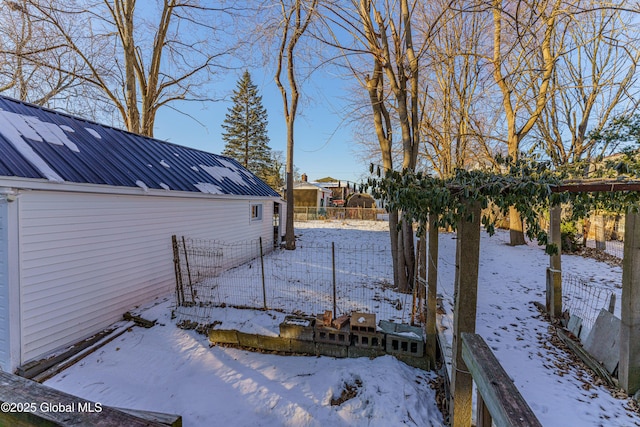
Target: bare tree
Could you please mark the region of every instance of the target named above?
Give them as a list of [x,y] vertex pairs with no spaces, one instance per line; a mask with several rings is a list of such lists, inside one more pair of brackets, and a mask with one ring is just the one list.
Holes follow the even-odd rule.
[[557,165],[573,163],[607,154],[613,147],[596,145],[596,141],[587,137],[590,130],[602,128],[614,116],[634,113],[638,107],[637,69],[640,59],[640,33],[632,13],[609,8],[600,8],[584,12],[569,25],[565,41],[567,54],[559,58],[552,79],[552,95],[541,119],[538,123],[537,130],[542,147]]
[[[284,110],[284,116],[287,130],[286,177],[286,200],[287,204],[285,242],[285,248],[291,250],[296,248],[294,229],[294,136],[295,122],[300,95],[298,88],[295,63],[296,57],[296,49],[301,38],[309,26],[316,12],[318,0],[280,0],[281,14],[281,19],[279,27],[279,44],[275,77],[275,82],[281,93]],[[288,82],[288,88],[282,82],[282,73],[286,73],[286,78]]]
[[[532,129],[541,116],[552,88],[551,82],[555,65],[562,47],[552,43],[560,39],[555,37],[562,18],[570,15],[563,0],[547,0],[531,3],[521,0],[514,2],[503,2],[503,0],[493,0],[491,9],[493,20],[493,54],[490,63],[494,79],[500,91],[506,124],[508,154],[515,159],[520,156],[521,142]],[[510,225],[510,240],[512,245],[520,245],[525,243],[521,216],[514,206],[509,211]]]
[[417,22],[429,23],[434,14],[442,13],[445,24],[434,34],[431,46],[425,53],[421,72],[424,77],[421,82],[424,96],[421,130],[424,147],[423,153],[425,166],[442,177],[447,177],[457,168],[470,168],[488,163],[491,152],[492,131],[489,125],[497,119],[494,105],[486,88],[492,77],[486,70],[486,59],[490,53],[486,51],[490,41],[487,36],[490,22],[486,15],[461,13],[466,2],[462,0],[451,3],[446,0],[430,3],[430,8],[425,7]]
[[[61,48],[61,40],[50,35],[46,24],[35,20],[28,13],[29,0],[16,0],[0,3],[0,91],[21,100],[43,106],[55,106],[56,101],[61,102],[67,97],[71,96],[79,89],[80,81],[69,74],[58,71],[62,67],[78,72],[80,66],[74,59],[70,52]],[[53,68],[45,65],[50,63],[56,64]]]
[[[418,43],[414,43],[413,16],[419,5],[417,1],[400,0],[395,2],[364,0],[353,0],[349,3],[337,1],[325,3],[326,8],[325,19],[331,38],[323,37],[324,42],[338,48],[342,59],[367,92],[371,110],[371,118],[379,145],[384,170],[393,170],[394,132],[399,130],[402,169],[415,170],[420,144],[420,123],[421,119],[420,100],[420,72],[419,61],[429,43],[431,34],[440,17],[436,17],[430,26],[425,26]],[[389,222],[392,250],[394,254],[394,278],[399,290],[406,291],[412,287],[415,260],[412,225],[410,220],[400,212],[391,212]],[[355,54],[360,60],[352,59]]]
[[[159,108],[176,100],[207,99],[199,90],[218,66],[217,61],[230,53],[232,48],[215,37],[220,30],[216,25],[228,10],[213,7],[195,0],[171,0],[138,6],[135,0],[105,0],[89,3],[81,1],[29,0],[28,9],[32,19],[45,23],[57,38],[64,41],[62,48],[72,51],[83,70],[69,69],[63,64],[41,61],[38,65],[45,65],[59,72],[81,80],[99,89],[105,99],[115,106],[128,130],[152,136],[156,114]],[[37,62],[32,56],[27,55],[31,61]]]

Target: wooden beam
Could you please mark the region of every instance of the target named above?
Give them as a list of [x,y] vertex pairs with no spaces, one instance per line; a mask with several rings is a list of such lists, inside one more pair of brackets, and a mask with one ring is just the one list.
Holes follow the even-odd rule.
[[523,398],[486,343],[478,334],[462,333],[462,356],[476,384],[478,392],[482,397],[484,404],[489,411],[495,425],[506,427],[535,427],[542,426],[530,407]]
[[555,193],[566,192],[582,193],[585,192],[605,192],[628,191],[640,191],[640,183],[636,181],[635,182],[607,181],[600,182],[569,183],[567,183],[557,186],[551,187],[551,191]]
[[6,372],[0,372],[0,418],[0,425],[16,427],[47,426],[78,426],[83,425],[89,426],[167,427],[164,423],[146,420],[138,416],[131,415],[115,409],[68,394],[38,383]]

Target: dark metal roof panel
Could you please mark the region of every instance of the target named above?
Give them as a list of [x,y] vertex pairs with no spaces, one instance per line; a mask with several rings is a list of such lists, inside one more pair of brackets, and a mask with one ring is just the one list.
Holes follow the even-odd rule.
[[96,184],[219,194],[270,197],[279,197],[278,193],[244,168],[233,159],[135,134],[0,96],[0,176],[10,176],[62,180],[66,182]]

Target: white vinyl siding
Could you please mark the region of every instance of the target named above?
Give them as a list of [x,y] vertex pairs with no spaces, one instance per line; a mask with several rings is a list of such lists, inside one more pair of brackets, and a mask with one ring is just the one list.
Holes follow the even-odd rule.
[[10,334],[10,318],[8,266],[8,215],[7,202],[4,198],[0,198],[0,369],[4,371],[11,371]]
[[[172,197],[111,195],[34,191],[22,194],[20,226],[22,363],[90,335],[120,319],[123,313],[158,296],[163,296],[173,291],[175,284],[171,238],[172,234],[205,239],[240,241],[262,238],[269,243],[273,236],[270,220],[248,225],[251,199],[201,199]],[[264,214],[271,218],[273,208],[265,208]]]

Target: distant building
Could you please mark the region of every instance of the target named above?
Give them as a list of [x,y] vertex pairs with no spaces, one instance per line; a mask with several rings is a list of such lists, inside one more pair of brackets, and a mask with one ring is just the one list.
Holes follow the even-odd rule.
[[[316,183],[310,183],[306,174],[302,174],[301,181],[294,183],[293,194],[294,192],[294,206],[297,208],[322,208],[330,206],[332,195],[332,191]],[[286,193],[285,188],[282,193]]]
[[347,201],[346,207],[372,208],[376,208],[376,202],[374,198],[370,195],[365,193],[356,193],[351,195]]
[[355,184],[329,177],[318,179],[315,183],[331,191],[331,206],[341,207],[346,206],[346,202],[351,194],[355,193]]

